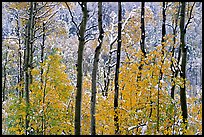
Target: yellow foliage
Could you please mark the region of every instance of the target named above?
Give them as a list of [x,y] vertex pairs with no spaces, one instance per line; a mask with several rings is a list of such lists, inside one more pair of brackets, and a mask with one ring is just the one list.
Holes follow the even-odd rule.
[[[166,135],[177,134],[181,134],[179,130],[184,130],[184,125],[179,123],[183,118],[181,114],[179,94],[175,93],[174,103],[169,94],[170,90],[166,87],[172,86],[171,83],[184,87],[184,80],[179,77],[174,78],[172,83],[171,78],[171,71],[170,66],[171,58],[166,58],[162,63],[162,46],[159,45],[144,58],[140,49],[131,48],[126,50],[131,57],[131,59],[125,59],[125,62],[134,61],[133,63],[124,63],[120,69],[119,80],[119,107],[117,108],[119,120],[120,134],[125,135],[130,135],[134,134],[138,135],[142,134],[143,130],[141,124],[148,123],[145,134],[162,134]],[[33,76],[33,82],[30,86],[31,91],[30,96],[30,123],[36,134],[42,134],[42,117],[45,121],[45,129],[44,134],[49,135],[60,135],[63,131],[67,134],[74,134],[74,118],[75,88],[71,85],[71,81],[66,73],[65,74],[66,66],[60,62],[62,62],[62,58],[59,54],[49,55],[47,60],[40,64],[40,68],[34,68],[31,72]],[[114,100],[114,84],[112,80],[108,92],[108,97],[104,97],[101,92],[99,87],[96,98],[96,133],[104,135],[115,134],[114,119],[114,108],[113,104]],[[83,80],[82,104],[81,121],[81,135],[90,135],[90,125],[91,117],[90,110],[91,88],[91,80],[90,76],[85,76]],[[201,97],[192,97],[187,99],[189,116],[188,120],[189,126],[185,134],[194,134],[198,132],[202,133],[202,108]],[[26,109],[25,100],[21,102],[17,100],[12,100],[8,110],[10,118],[14,120],[9,128],[9,132],[12,134],[24,134],[24,125],[26,124],[21,121],[25,121],[25,107]],[[164,38],[168,41],[162,44],[166,47],[170,46],[171,40],[172,36],[168,35]],[[40,69],[43,68],[43,84],[40,80]],[[130,35],[130,32],[125,32],[133,39],[138,36]],[[159,131],[157,133],[157,122],[159,116]],[[160,69],[163,74],[163,79],[160,81]],[[138,80],[138,74],[141,73],[141,80]],[[129,45],[129,41],[127,39],[124,44]],[[168,55],[167,50],[165,49],[163,54]],[[132,23],[137,20],[134,19],[128,23]],[[140,64],[143,64],[142,69],[139,69]],[[130,129],[134,126],[139,126],[138,128]],[[158,103],[158,90],[159,92],[159,106]],[[139,29],[136,26],[133,30]],[[139,39],[135,39],[135,44]],[[177,62],[174,58],[172,62]],[[191,85],[188,81],[186,85]],[[15,106],[14,104],[19,104],[19,106]],[[159,115],[158,114],[157,109],[159,109]],[[127,35],[123,37],[128,37]]]

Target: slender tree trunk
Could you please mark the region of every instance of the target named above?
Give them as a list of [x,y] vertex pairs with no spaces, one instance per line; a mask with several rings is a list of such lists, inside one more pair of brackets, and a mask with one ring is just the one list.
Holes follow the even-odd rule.
[[81,129],[81,110],[82,96],[82,92],[83,74],[83,53],[85,42],[84,34],[85,34],[86,27],[88,15],[87,8],[87,2],[82,2],[81,6],[83,14],[83,18],[81,24],[79,32],[79,43],[78,52],[77,69],[77,91],[76,95],[75,110],[75,135],[80,135]]
[[[162,30],[162,42],[165,42],[164,38],[166,34],[166,29],[165,26],[166,28],[165,22],[166,24],[166,12],[165,14],[166,10],[166,6],[164,1],[163,4],[163,11],[162,9],[163,17]],[[163,43],[162,46],[164,45]]]
[[44,110],[45,96],[45,92],[43,92],[43,70],[44,56],[45,41],[45,24],[43,21],[43,39],[42,37],[43,40],[41,46],[41,62],[42,64],[40,73],[41,77],[41,89],[43,93],[43,100],[42,98],[43,102],[43,107],[42,122],[42,134],[45,135],[45,129],[44,131],[45,123],[44,117],[45,113]]
[[[6,68],[8,61],[8,49],[6,52],[6,58],[5,63],[3,68],[4,76],[3,74],[4,78],[2,90],[3,98],[3,100],[4,102],[6,97],[5,92],[6,87],[7,75]],[[8,48],[9,48],[9,47],[8,46]]]
[[183,78],[184,82],[183,88],[181,85],[180,90],[180,98],[182,114],[183,118],[183,122],[186,124],[186,128],[187,128],[187,124],[186,119],[187,121],[187,111],[186,94],[186,85],[185,81],[186,77],[186,60],[187,62],[186,58],[187,50],[185,43],[185,32],[186,34],[185,25],[185,8],[186,4],[185,2],[181,2],[181,11],[180,28],[180,39],[181,45],[180,43],[182,54],[181,71],[181,78]]
[[33,58],[34,50],[33,46],[35,33],[34,28],[35,30],[35,17],[36,13],[34,12],[36,12],[36,8],[37,4],[36,2],[33,2],[33,7],[32,18],[31,23],[30,38],[30,50],[29,65],[30,69],[29,74],[30,80],[30,84],[32,84],[33,78],[32,74],[31,73],[32,69],[34,68],[33,63]]
[[[115,66],[110,64],[112,63],[111,62],[112,54],[114,51],[112,51],[113,46],[116,41],[117,41],[118,37],[119,36],[116,36],[112,39],[111,39],[109,51],[108,62],[106,63],[105,64],[105,68],[106,66],[108,67],[107,73],[105,73],[105,69],[104,67],[104,80],[105,78],[104,82],[104,86],[102,94],[103,95],[107,97],[108,95],[108,91],[110,83],[110,80],[111,68]],[[125,27],[125,26],[130,18],[132,17],[130,15],[125,21],[122,27],[121,32]],[[115,30],[114,29],[114,27],[112,27],[111,31]]]
[[[18,66],[19,70],[18,71],[18,83],[20,88],[18,88],[19,106],[21,104],[23,96],[23,89],[22,85],[24,84],[22,84],[23,78],[23,73],[22,64],[22,60],[21,45],[21,37],[20,32],[21,34],[20,29],[20,19],[18,14],[17,18],[16,23],[17,21],[17,29],[18,45],[19,45],[18,52],[18,58],[19,56],[18,61]],[[19,118],[19,124],[21,127],[21,128],[23,127],[22,120],[22,115],[20,115]]]
[[30,5],[30,11],[29,18],[27,26],[27,32],[26,41],[26,45],[25,60],[24,59],[25,63],[24,62],[25,66],[25,88],[26,98],[25,96],[26,104],[26,111],[25,128],[26,128],[25,132],[27,132],[24,134],[28,135],[29,133],[28,129],[29,125],[29,94],[30,88],[29,90],[30,82],[31,82],[30,79],[31,68],[30,65],[31,65],[30,58],[32,53],[31,50],[31,43],[32,39],[30,38],[34,37],[30,35],[32,35],[33,17],[33,2],[31,2]]
[[45,125],[46,121],[46,117],[44,105],[45,103],[46,89],[47,85],[48,75],[50,67],[50,64],[48,64],[47,70],[45,78],[44,86],[43,93],[43,111],[42,124],[43,127],[41,128],[43,129],[42,132],[43,135],[46,135],[46,123]]
[[201,75],[200,80],[200,86],[202,86],[202,64],[201,62],[200,71],[200,77]]
[[[179,15],[180,11],[180,6],[179,6],[177,11],[177,15],[174,22],[173,23],[174,28],[173,29],[173,45],[171,53],[172,53],[171,62],[171,67],[170,65],[172,73],[171,80],[172,84],[173,84],[171,88],[171,97],[174,101],[175,87],[175,83],[174,78],[176,78],[178,74],[178,69],[175,70],[175,66],[173,64],[173,60],[175,51],[175,47],[174,47],[176,43],[176,36],[178,24]],[[175,109],[174,110],[173,115],[174,115],[172,127],[173,132],[174,134],[175,124],[174,126],[175,120]],[[174,109],[175,107],[175,103],[173,102],[172,102],[174,106]]]
[[[141,35],[140,48],[143,54],[141,58],[141,63],[143,61],[146,56],[145,45],[145,24],[144,20],[145,12],[145,2],[141,2],[141,28],[140,26],[141,30]],[[144,65],[140,63],[139,68],[138,76],[137,77],[137,81],[141,81],[141,71],[143,66]]]
[[145,12],[145,2],[140,3],[142,4],[141,9],[141,44],[140,42],[141,49],[144,55],[145,56],[146,56],[145,47],[145,24],[144,20]]
[[[18,44],[19,46],[18,51],[18,55],[19,59],[18,57],[18,62],[19,66],[18,64],[19,69],[18,74],[18,83],[21,88],[22,84],[21,83],[23,79],[22,65],[22,61],[21,46],[21,42],[20,29],[20,25],[19,21],[20,23],[19,14],[17,17],[16,23],[17,21],[17,30]],[[23,89],[19,88],[18,90],[18,94],[20,102],[21,102],[22,95]]]
[[108,69],[106,74],[105,69],[104,70],[104,79],[105,77],[104,84],[104,92],[103,90],[102,95],[107,97],[108,95],[108,91],[110,83],[110,79],[111,69],[113,67],[110,66],[111,62],[112,54],[114,52],[111,51],[114,43],[112,43],[110,44],[109,53],[107,65],[106,63],[105,66],[106,64]]
[[[171,88],[171,96],[174,100],[174,96],[175,92],[174,94],[175,90],[175,83],[173,79],[174,77],[175,79],[178,75],[178,71],[180,70],[176,69],[176,71],[174,66],[173,68],[173,62],[172,58],[174,57],[174,53],[175,47],[174,46],[176,43],[176,33],[177,31],[176,30],[178,25],[178,21],[180,10],[180,5],[179,8],[177,12],[177,15],[175,21],[175,25],[173,29],[173,36],[174,34],[173,41],[173,47],[171,53],[172,51],[171,65],[171,69],[173,73],[172,74],[171,80],[173,84]],[[179,57],[180,59],[180,49],[179,51]],[[179,59],[178,60],[179,63]]]
[[100,52],[103,40],[103,34],[104,32],[102,26],[102,2],[98,2],[98,22],[99,34],[100,32],[98,40],[99,44],[96,48],[95,51],[94,61],[93,65],[92,76],[92,87],[91,104],[91,135],[95,135],[96,134],[95,123],[95,111],[96,95],[96,76],[98,68],[98,64]]
[[114,120],[115,130],[115,134],[119,134],[120,130],[119,132],[119,125],[118,110],[118,103],[119,87],[119,74],[120,62],[121,46],[121,36],[122,20],[122,15],[121,2],[118,2],[118,41],[117,56],[116,68],[115,75],[115,87],[114,102]]
[[162,89],[161,82],[163,75],[162,67],[164,62],[164,44],[165,40],[164,38],[166,34],[166,29],[165,25],[166,19],[166,9],[165,2],[163,2],[163,8],[162,6],[163,11],[162,9],[163,16],[162,31],[162,42],[161,40],[162,44],[162,51],[161,62],[162,62],[161,66],[159,79],[158,86],[157,102],[157,130],[159,133],[159,120],[160,122],[159,110],[160,98],[159,98],[161,87]]

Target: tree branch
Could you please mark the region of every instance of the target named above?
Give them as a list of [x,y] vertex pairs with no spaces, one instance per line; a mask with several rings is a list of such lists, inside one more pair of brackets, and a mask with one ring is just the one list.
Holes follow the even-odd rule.
[[58,10],[51,15],[50,16],[45,23],[45,26],[49,20],[60,10]]
[[117,51],[117,49],[112,49],[110,52],[111,55],[112,53]]
[[48,2],[44,2],[46,3],[42,6],[38,8],[36,8],[36,11],[39,11],[46,6]]
[[99,33],[94,33],[96,34],[89,34],[85,35],[84,39],[85,38],[87,38],[89,36],[94,36],[98,34]]
[[95,10],[94,10],[92,15],[90,16],[89,16],[88,20],[92,18],[95,14]]
[[[125,21],[122,26],[121,31],[123,31],[125,26],[130,18],[131,18],[131,11],[129,15],[129,16]],[[110,45],[112,46],[117,40],[118,39],[118,35],[117,37],[116,35]]]
[[109,65],[109,68],[111,68],[115,66],[116,65],[116,61],[115,63]]
[[68,5],[66,1],[65,3],[69,11],[72,21],[74,24],[78,32],[77,31],[77,34],[79,38],[79,34],[78,33],[79,33],[79,29],[75,21],[74,22],[74,18],[70,9],[69,5]]
[[189,24],[190,22],[191,24],[190,20],[194,17],[192,17],[192,11],[195,4],[195,2],[194,2],[190,11],[190,17],[189,17],[184,29],[184,33],[185,31],[186,33],[187,27]]
[[139,124],[141,125],[133,126],[128,128],[128,131],[133,130],[133,129],[141,127],[147,125],[145,124]]
[[165,25],[171,27],[173,30],[174,32],[174,27],[171,25],[166,23]]
[[87,31],[93,28],[98,26],[99,25],[95,25],[93,26],[92,26],[89,28],[85,30]]
[[103,90],[103,89],[102,85],[98,80],[97,84],[98,83],[101,89],[102,92]]
[[56,5],[54,5],[54,7],[50,8],[46,11],[40,15],[35,18],[37,19],[44,17],[43,16],[52,10]]
[[94,37],[91,38],[86,40],[84,43],[87,43],[88,41],[96,39],[95,37],[93,38]]

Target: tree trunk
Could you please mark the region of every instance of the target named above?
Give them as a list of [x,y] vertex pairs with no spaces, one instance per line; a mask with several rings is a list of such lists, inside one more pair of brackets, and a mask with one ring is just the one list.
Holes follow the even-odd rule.
[[[3,95],[3,100],[1,101],[5,101],[6,96],[5,93],[6,86],[7,76],[6,68],[8,61],[8,49],[6,52],[6,58],[5,63],[3,68],[4,76],[3,74],[4,78],[2,90],[2,95],[3,93],[2,97]],[[9,50],[9,47],[8,48]]]
[[115,75],[115,87],[114,102],[114,120],[115,130],[115,134],[119,134],[119,125],[118,121],[119,123],[118,114],[118,102],[119,86],[118,82],[119,80],[119,75],[120,61],[121,45],[121,36],[122,20],[122,15],[121,2],[118,2],[118,41],[117,56],[116,68]]
[[[114,43],[117,41],[118,37],[119,36],[115,36],[113,39],[111,38],[110,46],[108,47],[110,47],[109,50],[109,54],[107,63],[105,63],[105,67],[107,66],[108,69],[106,74],[105,71],[106,68],[104,68],[104,87],[102,93],[102,95],[107,97],[108,95],[108,91],[110,83],[111,77],[110,79],[111,69],[114,65],[111,65],[111,60],[113,51],[112,50]],[[122,27],[121,32],[125,27],[125,26],[130,18],[131,18],[130,14],[129,16],[125,21]],[[111,31],[115,30],[114,29],[114,27],[112,27]]]
[[[43,100],[42,98],[43,102],[43,107],[42,122],[42,128],[41,126],[42,130],[42,134],[45,135],[45,127],[44,129],[45,125],[45,117],[44,119],[45,115],[44,117],[45,113],[44,110],[45,96],[45,88],[43,91],[43,67],[42,65],[41,67],[41,72],[40,70],[41,80],[41,89],[43,93]],[[44,58],[44,54],[45,42],[45,24],[43,21],[43,37],[42,35],[43,39],[42,37],[43,40],[41,46],[41,62],[43,66]]]
[[[146,55],[145,46],[144,48],[145,44],[145,24],[144,20],[145,12],[145,2],[141,2],[141,36],[140,47],[143,54],[141,58],[141,61],[143,61],[146,56]],[[140,81],[141,81],[141,72],[143,65],[144,64],[140,64],[139,66],[139,70],[137,78],[137,82]]]
[[80,135],[81,129],[81,111],[82,95],[82,91],[83,75],[83,52],[85,43],[85,39],[84,37],[87,21],[88,16],[87,7],[87,2],[82,2],[81,6],[83,14],[83,18],[81,24],[79,32],[79,43],[78,52],[77,69],[77,91],[76,95],[75,110],[75,135]]
[[96,134],[95,123],[95,111],[96,95],[96,76],[98,68],[98,64],[100,52],[103,40],[103,34],[104,32],[102,26],[102,2],[98,2],[98,24],[99,32],[99,36],[98,40],[99,44],[96,48],[95,50],[95,54],[94,58],[92,74],[92,87],[91,104],[91,135],[95,135]]
[[[181,85],[180,90],[180,98],[182,114],[183,117],[183,121],[186,125],[187,121],[186,123],[187,117],[187,111],[186,94],[186,85],[185,81],[186,77],[186,57],[187,51],[185,43],[185,32],[186,34],[185,25],[185,7],[186,3],[185,2],[181,2],[181,11],[180,28],[180,40],[181,44],[180,45],[182,54],[181,71],[181,78],[183,78],[184,82],[183,88]],[[187,124],[186,127],[187,129]]]
[[[18,80],[17,82],[20,88],[17,88],[19,101],[19,106],[22,102],[23,94],[23,85],[22,87],[23,83],[22,85],[23,77],[23,73],[22,62],[22,58],[21,47],[22,49],[21,44],[21,39],[20,24],[20,19],[19,15],[17,15],[16,24],[17,28],[16,35],[17,33],[18,45],[19,45],[18,50]],[[22,115],[20,115],[19,118],[19,124],[21,128],[23,128],[22,119]]]
[[32,37],[33,31],[32,33],[33,29],[32,27],[33,25],[33,2],[31,2],[30,5],[30,11],[29,18],[27,26],[27,33],[26,40],[25,61],[24,59],[25,63],[24,62],[25,66],[25,88],[24,90],[26,94],[25,101],[26,99],[26,111],[25,128],[26,128],[25,132],[27,132],[24,134],[28,135],[29,133],[28,129],[29,125],[29,94],[30,88],[29,90],[30,82],[31,82],[30,79],[31,78],[30,75],[31,67],[30,60],[31,62],[30,58],[32,53],[31,50],[32,49],[31,46],[32,44],[31,43],[33,36]]
[[[177,31],[176,30],[178,25],[178,21],[180,10],[180,6],[177,12],[177,15],[175,20],[176,21],[172,23],[174,24],[173,27],[174,25],[173,32],[173,45],[172,49],[171,53],[172,51],[171,62],[171,67],[170,65],[172,73],[171,80],[172,84],[173,84],[171,88],[171,97],[174,101],[175,87],[175,83],[174,78],[176,78],[178,74],[178,70],[175,70],[175,68],[173,64],[173,60],[175,49],[175,47],[174,47],[176,43],[176,33]],[[174,134],[175,124],[174,126],[175,120],[175,112],[174,110],[173,115],[174,115],[172,129]],[[175,104],[176,103],[172,102],[174,106],[175,109]]]
[[[174,53],[175,47],[174,46],[176,43],[176,33],[177,31],[176,30],[178,25],[178,21],[180,10],[180,6],[177,8],[179,8],[177,14],[175,21],[175,25],[173,29],[173,36],[174,34],[173,41],[173,47],[171,53],[172,51],[171,66],[171,71],[173,72],[172,75],[171,80],[173,84],[171,88],[171,96],[174,100],[174,96],[175,92],[174,94],[175,90],[175,83],[173,79],[174,77],[175,79],[178,75],[178,71],[180,70],[176,69],[176,71],[174,66],[173,68],[173,62],[172,58],[174,57]],[[179,49],[179,53],[178,64],[179,62],[180,55],[180,51]]]
[[145,12],[145,2],[140,3],[142,4],[141,9],[141,44],[140,42],[141,49],[144,55],[145,56],[146,56],[145,47],[144,48],[145,44],[145,24],[144,20]]
[[158,104],[157,109],[157,130],[159,133],[159,123],[160,119],[159,114],[159,102],[160,98],[159,98],[161,87],[162,89],[161,82],[163,75],[162,67],[164,62],[164,44],[165,40],[164,38],[166,34],[166,29],[165,25],[166,19],[166,12],[165,14],[166,10],[166,6],[164,1],[163,3],[162,10],[163,17],[162,30],[162,42],[161,40],[162,44],[162,50],[161,63],[162,61],[161,66],[159,80],[158,84],[158,88],[157,101],[157,106]]
[[36,13],[35,15],[37,3],[35,2],[33,2],[33,10],[31,23],[30,38],[30,50],[29,65],[30,69],[29,74],[30,80],[30,84],[32,84],[33,78],[31,72],[34,67],[33,64],[33,56],[34,50],[33,46],[35,33],[34,28],[35,30],[35,17]]
[[[165,21],[166,23],[166,12],[165,14],[166,11],[165,2],[163,2],[163,8],[162,12],[163,16],[162,31],[162,42],[165,42],[164,38],[166,34]],[[162,45],[163,45],[163,44],[162,43]]]
[[107,70],[108,69],[106,74],[105,70],[106,68],[105,68],[104,69],[104,92],[103,90],[102,95],[107,97],[108,95],[108,93],[110,82],[111,68],[113,67],[110,66],[112,57],[112,53],[114,52],[111,51],[113,47],[114,42],[110,44],[109,52],[108,61],[105,65],[105,67],[106,67],[107,66]]
[[[22,60],[21,45],[21,37],[20,32],[21,34],[20,29],[20,22],[19,24],[20,20],[20,18],[21,17],[17,16],[17,21],[16,19],[17,25],[17,30],[18,44],[19,46],[18,51],[18,55],[19,59],[18,57],[19,61],[18,62],[19,66],[17,67],[19,67],[18,78],[18,83],[20,87],[22,87],[22,83],[21,83],[23,79],[23,75],[22,64]],[[18,89],[18,95],[21,103],[21,99],[23,96],[22,97],[23,91],[23,89],[21,88]]]

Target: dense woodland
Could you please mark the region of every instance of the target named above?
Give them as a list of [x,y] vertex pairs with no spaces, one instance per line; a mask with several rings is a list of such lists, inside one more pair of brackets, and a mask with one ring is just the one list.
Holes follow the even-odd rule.
[[2,2],[2,134],[33,135],[154,135],[202,135],[202,26],[202,2],[197,2]]

